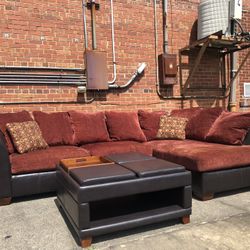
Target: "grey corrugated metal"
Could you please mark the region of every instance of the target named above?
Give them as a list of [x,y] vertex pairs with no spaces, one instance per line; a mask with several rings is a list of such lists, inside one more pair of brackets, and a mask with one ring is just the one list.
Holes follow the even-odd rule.
[[230,21],[229,8],[230,0],[201,0],[201,1],[198,8],[198,40],[206,37],[215,33],[222,31],[222,34],[226,35],[230,35]]

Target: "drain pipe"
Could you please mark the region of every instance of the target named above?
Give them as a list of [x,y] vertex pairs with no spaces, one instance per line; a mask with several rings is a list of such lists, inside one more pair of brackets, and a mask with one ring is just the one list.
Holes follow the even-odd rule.
[[113,71],[113,77],[112,81],[109,81],[108,84],[111,85],[115,83],[116,82],[117,74],[116,60],[115,49],[115,42],[114,25],[114,13],[113,0],[111,0],[110,3],[111,19],[111,27],[112,43],[112,49]]
[[[229,111],[235,112],[236,110],[236,98],[237,100],[236,93],[236,87],[237,83],[236,79],[235,79],[232,84],[230,90],[229,107]],[[235,74],[237,71],[237,57],[235,53],[230,53],[230,69],[231,67],[230,75],[230,79],[234,79]],[[235,35],[236,27],[235,28],[236,23],[235,20],[232,20],[231,23],[231,34],[234,35]]]
[[[237,80],[235,79],[232,84],[230,90],[230,96],[229,107],[229,111],[234,112],[236,111],[236,98],[237,100],[236,94],[236,90]],[[230,56],[230,69],[231,67],[230,78],[233,79],[235,75],[235,74],[237,71],[236,66],[237,68],[237,56],[233,53],[231,53]]]

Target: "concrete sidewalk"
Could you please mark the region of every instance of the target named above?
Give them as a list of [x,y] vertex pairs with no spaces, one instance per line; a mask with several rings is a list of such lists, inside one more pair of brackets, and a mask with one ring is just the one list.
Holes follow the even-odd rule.
[[[221,250],[226,249],[245,250],[250,249],[250,189],[233,194],[227,194],[227,196],[219,197],[211,201],[203,202],[193,199],[193,211],[190,224],[183,225],[177,221],[168,222],[127,231],[94,238],[94,241],[90,249],[107,250],[119,250],[117,249],[130,250],[191,250],[216,249]],[[81,249],[76,243],[59,210],[55,203],[56,197],[42,197],[30,200],[16,200],[10,206],[0,207],[0,249],[13,249],[24,250],[35,249],[62,250]]]

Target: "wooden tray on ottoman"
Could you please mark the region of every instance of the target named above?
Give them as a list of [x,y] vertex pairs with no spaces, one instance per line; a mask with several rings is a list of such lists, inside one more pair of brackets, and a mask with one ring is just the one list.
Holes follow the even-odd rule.
[[86,167],[101,165],[103,165],[112,163],[114,162],[110,160],[100,156],[88,156],[86,157],[74,158],[64,159],[60,161],[60,164],[66,172],[69,172],[70,169]]

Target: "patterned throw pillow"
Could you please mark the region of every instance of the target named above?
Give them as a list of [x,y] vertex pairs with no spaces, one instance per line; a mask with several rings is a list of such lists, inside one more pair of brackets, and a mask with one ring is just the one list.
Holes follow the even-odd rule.
[[174,117],[163,115],[160,119],[160,127],[157,134],[157,138],[166,139],[185,139],[185,130],[188,119],[186,118]]
[[6,126],[11,136],[16,149],[21,154],[26,152],[33,151],[40,149],[44,149],[48,147],[48,145],[44,139],[43,139],[41,131],[38,125],[35,121],[27,121],[29,122],[11,123],[7,123]]

